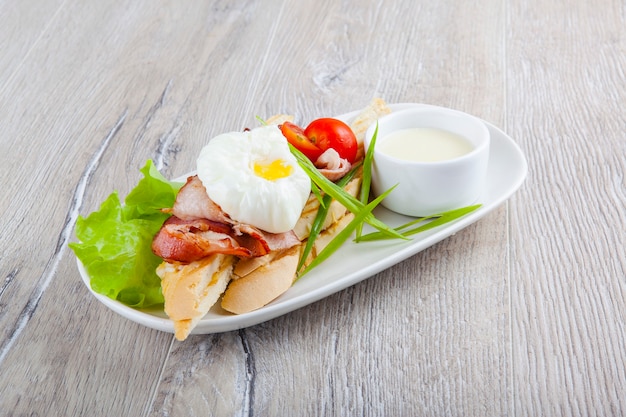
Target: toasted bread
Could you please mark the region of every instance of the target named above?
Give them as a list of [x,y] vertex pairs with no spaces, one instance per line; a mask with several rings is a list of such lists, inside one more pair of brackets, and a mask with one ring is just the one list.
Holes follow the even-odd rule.
[[268,118],[265,122],[269,125],[280,125],[285,122],[293,122],[294,120],[294,115],[278,114]]
[[[319,207],[319,200],[313,196],[307,203],[309,210],[305,209],[294,231],[303,243],[283,252],[273,252],[262,257],[243,259],[238,262],[233,271],[233,279],[224,293],[221,305],[225,310],[236,314],[240,314],[255,310],[271,302],[291,287],[297,273],[297,265],[311,228],[312,223]],[[318,235],[313,250],[309,255],[304,265],[308,265],[317,255],[349,222],[354,216],[337,201],[332,201],[322,232]],[[359,192],[361,182],[360,177],[352,180],[344,189],[355,196]]]
[[232,281],[224,293],[221,305],[225,310],[237,314],[241,314],[255,310],[269,303],[290,288],[296,276],[296,270],[300,255],[300,246],[298,245],[279,254],[270,262],[239,278]]
[[169,318],[174,322],[175,337],[179,340],[184,340],[201,319],[217,301],[226,288],[231,279],[233,266],[237,257],[230,255],[215,254],[190,264],[170,263],[164,262],[159,265],[156,272],[160,276],[162,289],[165,301],[164,309]]
[[391,111],[384,100],[380,98],[374,98],[367,107],[360,112],[350,124],[350,126],[356,137],[359,144],[363,144],[364,137],[367,130],[377,119],[391,112]]

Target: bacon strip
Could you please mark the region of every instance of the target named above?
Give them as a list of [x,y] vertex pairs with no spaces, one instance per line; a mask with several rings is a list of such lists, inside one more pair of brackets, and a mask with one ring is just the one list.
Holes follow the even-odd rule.
[[230,218],[221,208],[210,199],[205,188],[197,176],[192,176],[187,179],[187,183],[181,188],[171,211],[172,215],[163,225],[153,240],[152,249],[155,254],[168,262],[190,263],[211,255],[217,253],[234,255],[240,257],[257,257],[265,255],[272,251],[287,249],[301,243],[293,231],[277,234],[268,233],[250,225],[239,223]]
[[272,251],[282,250],[290,248],[301,243],[300,241],[293,231],[287,231],[289,232],[275,234],[266,232],[247,224],[238,224],[233,226],[233,230],[238,234],[236,235],[243,237],[248,236],[256,240],[262,244],[268,253]]
[[214,202],[210,199],[204,186],[198,177],[196,175],[188,177],[185,185],[178,192],[175,203],[172,209],[172,214],[182,220],[206,219],[222,223],[230,223],[232,221],[224,211]]
[[314,164],[323,175],[328,179],[333,182],[337,181],[347,174],[351,170],[351,165],[349,161],[340,157],[340,156],[336,150],[332,148],[329,148],[317,158]]
[[238,241],[231,236],[232,230],[228,225],[204,219],[198,219],[187,221],[171,216],[163,225],[153,240],[152,249],[155,254],[168,262],[178,262],[187,263],[195,261],[216,253],[236,255],[242,257],[252,257],[252,251],[240,245]]

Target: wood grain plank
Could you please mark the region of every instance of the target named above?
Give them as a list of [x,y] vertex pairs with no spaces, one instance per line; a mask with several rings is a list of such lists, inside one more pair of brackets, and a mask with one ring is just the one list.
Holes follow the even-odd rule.
[[90,295],[82,282],[76,279],[74,260],[67,257],[59,268],[55,285],[59,289],[46,291],[38,302],[26,328],[4,358],[0,371],[4,378],[0,386],[0,397],[2,405],[1,415],[60,415],[69,416],[92,415],[140,415],[156,387],[162,364],[165,360],[172,338],[168,335],[145,328],[114,314]]
[[623,365],[626,358],[624,312],[626,270],[623,227],[618,226],[626,205],[624,176],[626,147],[624,139],[626,94],[624,69],[626,65],[625,17],[623,1],[608,1],[601,4],[558,2],[511,2],[509,17],[511,28],[507,42],[508,127],[522,142],[530,163],[529,181],[512,207],[512,257],[516,260],[512,284],[513,365],[515,370],[515,408],[518,415],[620,415],[626,408],[624,397],[626,376]]
[[254,394],[254,352],[250,350],[242,333],[234,331],[220,334],[191,336],[183,343],[175,341],[172,351],[167,360],[154,402],[150,406],[150,415],[198,416],[207,415],[222,416],[252,415],[253,411],[250,407]]
[[[360,284],[281,318],[245,330],[256,364],[254,400],[255,412],[265,415],[284,414],[294,407],[311,415],[438,415],[444,413],[452,415],[506,415],[509,402],[506,367],[508,362],[508,316],[501,300],[506,300],[506,279],[502,277],[507,261],[497,256],[502,236],[488,234],[494,231],[490,224],[479,224]],[[492,261],[481,268],[458,266],[472,264],[472,258],[485,256]],[[277,387],[281,387],[281,396],[275,395]],[[468,241],[473,250],[467,253]]]
[[46,1],[34,0],[19,1],[9,0],[3,2],[0,6],[0,49],[2,53],[2,59],[0,59],[0,92],[4,88],[18,71],[31,50],[35,47],[40,39],[46,35],[46,31],[55,16],[63,6],[63,0]]
[[[504,27],[502,2],[487,2],[480,9],[459,2],[442,5],[437,2],[414,2],[396,2],[390,5],[379,2],[356,4],[328,3],[326,14],[314,15],[315,20],[324,17],[324,21],[313,20],[305,35],[300,23],[315,13],[305,8],[287,11],[280,29],[280,37],[290,39],[269,51],[277,54],[269,60],[276,63],[263,93],[262,102],[279,104],[284,111],[295,115],[304,122],[321,114],[340,114],[360,107],[373,97],[382,96],[390,102],[421,102],[450,107],[476,114],[500,125],[504,122],[502,103],[504,96],[504,86],[502,76],[504,45],[502,38]],[[312,96],[310,100],[302,100],[303,93]],[[291,71],[299,76],[288,76]],[[269,114],[276,110],[268,107]]]
[[[179,114],[193,85],[180,82],[184,88],[176,89],[177,76],[184,80],[190,71],[183,58],[200,50],[209,53],[215,44],[196,41],[205,38],[208,31],[218,36],[221,25],[229,26],[231,13],[240,13],[225,6],[222,14],[210,3],[200,10],[176,8],[174,3],[160,8],[138,3],[131,5],[101,2],[97,5],[75,5],[59,13],[51,26],[51,37],[34,48],[2,96],[2,120],[11,121],[2,125],[2,150],[3,184],[10,184],[1,208],[5,218],[18,220],[2,223],[2,256],[0,270],[8,272],[1,293],[3,310],[0,324],[2,349],[1,375],[15,375],[0,382],[0,402],[15,414],[104,415],[140,415],[148,409],[158,384],[158,377],[170,347],[172,335],[148,330],[119,317],[95,302],[81,283],[71,253],[66,247],[77,213],[86,214],[116,188],[123,196],[139,178],[138,168],[150,157],[160,158],[164,142],[181,130]],[[155,64],[162,55],[169,56],[164,65]],[[79,345],[91,349],[92,353],[76,350]],[[196,82],[204,74],[197,74],[189,78]],[[9,172],[16,181],[6,182]],[[185,49],[178,48],[179,43],[192,46]],[[190,34],[188,25],[198,31]],[[48,72],[38,71],[48,65]]]

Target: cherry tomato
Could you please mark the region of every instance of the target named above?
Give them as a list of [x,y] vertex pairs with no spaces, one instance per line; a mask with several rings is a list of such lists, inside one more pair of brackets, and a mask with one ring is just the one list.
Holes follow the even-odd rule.
[[341,158],[348,160],[350,163],[354,163],[357,154],[358,146],[356,137],[349,126],[340,120],[331,118],[321,118],[313,121],[308,125],[304,131],[304,136],[315,146],[324,151],[329,148],[333,148],[337,151]]
[[305,134],[302,128],[290,122],[284,122],[280,127],[282,134],[287,138],[288,142],[305,155],[309,159],[314,162],[316,161],[323,152],[324,151],[310,141]]

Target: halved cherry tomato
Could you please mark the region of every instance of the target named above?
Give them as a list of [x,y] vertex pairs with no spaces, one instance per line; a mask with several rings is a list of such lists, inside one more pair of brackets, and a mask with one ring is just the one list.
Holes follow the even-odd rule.
[[337,151],[341,158],[348,160],[350,163],[354,163],[357,154],[358,146],[357,140],[353,132],[349,126],[340,120],[331,118],[321,118],[313,121],[307,126],[303,133],[310,143],[322,150],[322,152],[329,148],[333,148]]
[[305,155],[311,161],[315,162],[324,151],[310,141],[305,134],[302,128],[290,122],[284,122],[280,127],[281,132],[285,136],[289,143]]

